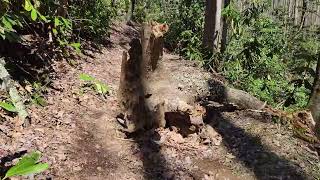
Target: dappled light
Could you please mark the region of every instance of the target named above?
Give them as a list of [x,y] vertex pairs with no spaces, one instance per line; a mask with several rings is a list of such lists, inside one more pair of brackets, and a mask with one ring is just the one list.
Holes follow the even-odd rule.
[[171,180],[243,180],[288,179],[307,180],[320,178],[320,0],[160,0],[47,0],[0,0],[0,179],[38,179],[139,180],[148,179]]

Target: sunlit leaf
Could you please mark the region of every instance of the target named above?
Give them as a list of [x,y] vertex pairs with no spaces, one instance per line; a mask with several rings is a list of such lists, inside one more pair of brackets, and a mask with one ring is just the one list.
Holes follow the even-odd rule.
[[33,8],[31,11],[31,19],[34,21],[38,20],[37,19],[37,13],[36,9]]
[[27,175],[32,174],[39,173],[49,168],[49,165],[46,163],[42,164],[42,163],[37,164],[38,161],[41,155],[41,153],[39,152],[34,152],[29,155],[24,156],[17,164],[9,169],[2,180],[14,176]]
[[24,8],[26,11],[30,11],[34,8],[33,7],[29,0],[25,0]]
[[10,18],[4,17],[2,18],[2,22],[4,26],[4,28],[5,28],[9,30],[10,30],[14,29],[12,28],[12,24],[9,19]]
[[96,79],[91,76],[87,74],[83,73],[79,75],[80,80],[87,81],[93,81]]
[[13,104],[5,102],[0,102],[0,107],[10,112],[17,112],[17,110],[15,106]]
[[96,82],[95,84],[96,90],[99,94],[105,94],[109,92],[109,87],[105,84],[100,82]]
[[48,22],[47,18],[45,16],[41,15],[39,15],[40,19],[45,22]]
[[55,36],[59,33],[58,32],[57,29],[53,28],[52,31]]
[[59,18],[55,17],[54,20],[54,26],[57,27],[60,25],[60,21]]

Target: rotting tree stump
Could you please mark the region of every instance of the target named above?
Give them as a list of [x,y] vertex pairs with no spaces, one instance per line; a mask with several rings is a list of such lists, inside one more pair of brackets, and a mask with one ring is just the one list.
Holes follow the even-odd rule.
[[130,48],[128,52],[124,52],[122,61],[120,83],[118,96],[121,107],[121,111],[124,112],[126,121],[124,125],[129,133],[142,129],[161,127],[179,126],[184,135],[197,131],[197,127],[203,124],[202,117],[205,113],[205,108],[199,105],[200,100],[206,99],[226,103],[231,103],[236,105],[240,108],[260,109],[264,106],[263,102],[245,92],[227,87],[220,79],[217,75],[207,72],[196,66],[193,62],[182,60],[177,56],[168,54],[163,54],[163,36],[153,30],[158,28],[151,24],[145,24],[142,29],[141,39],[133,39],[130,43]]

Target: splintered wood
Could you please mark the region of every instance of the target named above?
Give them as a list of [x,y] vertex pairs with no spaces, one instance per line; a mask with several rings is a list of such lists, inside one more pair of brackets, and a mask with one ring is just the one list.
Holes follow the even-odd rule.
[[[178,86],[179,82],[172,84],[168,84],[171,80],[163,76],[168,74],[164,68],[159,68],[159,60],[162,59],[163,53],[163,36],[168,30],[168,26],[164,24],[154,23],[149,24],[144,24],[141,36],[141,40],[133,39],[130,44],[130,48],[128,54],[124,51],[122,62],[119,92],[119,97],[124,115],[126,130],[130,132],[145,128],[156,127],[166,127],[166,122],[167,112],[175,111],[184,114],[180,117],[188,116],[187,120],[190,121],[189,115],[192,111],[193,107],[186,102],[188,98],[194,96],[194,91],[190,91],[187,93],[180,90]],[[179,67],[182,65],[175,64]],[[197,98],[193,98],[192,102]]]
[[[158,62],[163,53],[163,34],[168,31],[168,26],[166,25],[155,23],[150,24],[144,24],[141,36],[141,40],[137,39],[133,39],[130,43],[130,48],[128,54],[124,51],[123,54],[121,69],[119,92],[119,99],[121,103],[122,109],[125,113],[127,131],[132,132],[142,128],[146,128],[154,126],[155,122],[153,119],[164,119],[164,114],[160,113],[156,116],[154,112],[163,111],[163,104],[159,104],[150,110],[145,100],[148,95],[145,89],[146,85],[148,82],[147,77],[157,68]],[[157,126],[165,126],[160,121]]]
[[167,25],[156,23],[144,24],[141,34],[141,39],[132,39],[128,53],[124,51],[122,62],[119,92],[119,99],[122,109],[121,111],[123,119],[121,124],[125,127],[127,132],[132,132],[142,129],[157,127],[163,127],[180,126],[176,129],[185,136],[191,133],[197,132],[203,124],[203,117],[206,113],[206,109],[199,105],[199,101],[204,98],[214,101],[224,103],[234,104],[241,108],[263,109],[265,103],[242,91],[230,88],[218,79],[216,75],[205,71],[195,65],[193,62],[182,60],[177,56],[163,53],[163,34],[168,31]]

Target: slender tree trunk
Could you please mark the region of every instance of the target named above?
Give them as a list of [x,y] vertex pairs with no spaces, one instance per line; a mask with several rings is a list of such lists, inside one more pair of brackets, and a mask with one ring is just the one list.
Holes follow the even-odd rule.
[[115,7],[116,0],[112,0],[111,3],[111,7]]
[[308,1],[304,0],[302,2],[302,11],[301,15],[300,19],[301,17],[300,22],[300,29],[301,29],[305,26],[306,18],[307,6],[307,2]]
[[[221,38],[221,52],[224,52],[226,48],[227,42],[228,29],[228,25],[227,21],[225,17],[223,17],[222,29]],[[230,0],[224,0],[224,8],[225,8],[230,4]]]
[[299,5],[300,0],[295,0],[294,11],[294,24],[297,25],[299,24],[299,16],[300,18],[299,13],[299,7],[300,3]]
[[312,92],[309,104],[309,107],[313,117],[316,123],[316,130],[319,138],[320,136],[320,53],[319,53],[317,65],[316,71],[316,75],[314,79],[313,89]]
[[133,17],[136,4],[136,0],[130,0],[131,2],[130,8],[128,14],[127,21],[129,21],[133,20]]
[[222,0],[207,0],[206,3],[205,22],[204,28],[203,45],[215,51],[219,50],[219,40],[221,37],[220,30],[221,32],[221,16]]
[[68,0],[60,0],[59,3],[60,1],[59,8],[57,10],[57,15],[65,18],[67,16],[68,10]]

